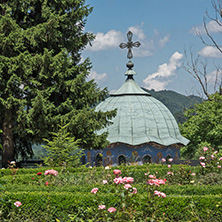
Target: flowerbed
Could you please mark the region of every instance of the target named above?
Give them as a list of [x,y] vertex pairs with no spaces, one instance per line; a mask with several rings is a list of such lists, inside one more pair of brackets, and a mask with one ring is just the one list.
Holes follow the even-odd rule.
[[[96,168],[56,168],[52,169],[44,167],[33,169],[12,169],[0,170],[0,184],[1,198],[0,221],[64,221],[68,222],[77,221],[219,221],[222,216],[222,185],[203,185],[199,183],[201,177],[209,176],[203,166],[198,167],[166,165],[157,165],[151,164],[140,166],[123,166],[116,168],[106,168],[102,167]],[[216,175],[221,175],[218,166],[215,171]]]

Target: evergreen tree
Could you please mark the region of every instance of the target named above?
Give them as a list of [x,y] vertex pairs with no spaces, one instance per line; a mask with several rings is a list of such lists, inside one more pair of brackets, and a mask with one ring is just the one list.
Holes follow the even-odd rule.
[[91,33],[85,33],[83,29],[86,22],[86,18],[91,13],[92,8],[85,4],[85,0],[6,0],[0,2],[0,122],[2,130],[2,135],[1,140],[3,148],[3,165],[5,166],[8,161],[14,160],[15,156],[20,154],[23,156],[32,155],[31,145],[34,143],[42,143],[42,139],[46,138],[50,139],[50,132],[57,132],[59,123],[69,123],[69,128],[70,136],[74,136],[77,139],[81,139],[81,146],[87,149],[92,148],[101,148],[107,146],[106,135],[96,136],[95,131],[106,125],[115,112],[96,113],[92,107],[107,96],[107,90],[98,88],[97,84],[93,81],[85,81],[92,63],[87,59],[81,63],[81,52],[94,37]]
[[64,126],[60,126],[60,128],[58,132],[52,132],[52,140],[44,139],[46,141],[46,145],[44,145],[44,147],[47,152],[46,156],[44,158],[44,162],[45,164],[51,166],[49,167],[64,166],[66,167],[69,166],[75,167],[80,165],[81,163],[81,158],[84,154],[83,155],[83,150],[79,148],[78,141],[73,137],[69,137],[70,132],[69,134],[67,131],[68,124]]

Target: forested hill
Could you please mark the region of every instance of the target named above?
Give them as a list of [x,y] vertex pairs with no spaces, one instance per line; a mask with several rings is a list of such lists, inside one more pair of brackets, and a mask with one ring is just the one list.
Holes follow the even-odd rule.
[[185,117],[184,117],[183,113],[185,109],[193,107],[195,103],[200,103],[204,100],[200,97],[192,95],[188,96],[187,96],[177,93],[173,91],[167,90],[160,91],[150,90],[143,88],[141,88],[147,92],[149,92],[152,96],[160,101],[169,109],[176,119],[178,123],[181,123],[185,121]]

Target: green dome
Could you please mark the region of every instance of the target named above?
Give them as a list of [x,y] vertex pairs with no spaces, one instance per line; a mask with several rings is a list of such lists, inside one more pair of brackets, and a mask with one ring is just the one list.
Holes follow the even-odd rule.
[[111,144],[114,143],[123,143],[128,144],[134,146],[151,142],[157,143],[161,145],[168,146],[174,144],[180,144],[187,145],[189,141],[185,138],[181,136],[178,125],[174,117],[165,105],[140,88],[131,76],[131,78],[128,78],[118,91],[112,94],[106,100],[102,102],[96,107],[96,111],[108,111],[112,110],[117,109],[117,115],[112,120],[113,124],[112,124],[96,133],[101,134],[108,131],[108,140]]

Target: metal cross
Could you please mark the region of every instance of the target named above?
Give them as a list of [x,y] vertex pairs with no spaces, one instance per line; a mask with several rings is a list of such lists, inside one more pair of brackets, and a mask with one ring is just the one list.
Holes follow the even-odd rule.
[[132,48],[133,47],[139,47],[141,45],[139,41],[133,42],[132,43],[132,38],[133,34],[130,30],[127,34],[127,36],[128,42],[126,43],[121,43],[119,46],[121,49],[128,48],[127,58],[131,59],[132,57],[133,59]]

